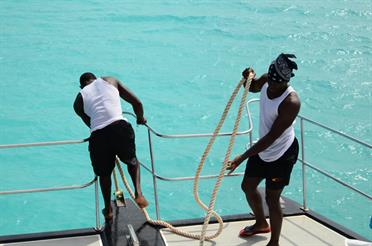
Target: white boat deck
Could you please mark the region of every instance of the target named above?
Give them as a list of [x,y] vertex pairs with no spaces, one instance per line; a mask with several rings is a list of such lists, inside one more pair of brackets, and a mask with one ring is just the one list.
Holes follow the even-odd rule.
[[[347,238],[305,215],[284,217],[283,220],[282,231],[280,241],[280,246],[307,245],[312,245],[321,246],[325,245],[330,246],[345,245],[345,241]],[[242,238],[238,237],[239,231],[247,225],[251,225],[254,221],[251,220],[247,221],[241,221],[224,223],[224,228],[222,234],[212,241],[205,241],[204,245],[219,245],[223,246],[227,245],[231,246],[235,245],[238,246],[248,245],[257,246],[266,245],[270,238],[270,233],[262,234],[258,234],[248,238]],[[167,246],[199,246],[200,241],[182,237],[171,232],[167,229],[162,229],[161,233]],[[177,227],[177,228],[191,233],[200,234],[202,226],[198,225],[194,226]],[[218,224],[210,224],[207,231],[207,235],[210,235],[216,232],[218,228]]]
[[75,237],[63,238],[53,239],[41,240],[22,242],[0,244],[0,246],[101,246],[103,245],[101,239],[102,238],[98,235],[93,235],[89,236],[83,236]]

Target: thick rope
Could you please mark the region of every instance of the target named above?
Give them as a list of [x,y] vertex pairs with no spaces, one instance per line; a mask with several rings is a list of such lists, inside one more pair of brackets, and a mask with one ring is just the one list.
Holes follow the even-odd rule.
[[[247,78],[247,82],[240,105],[237,118],[235,123],[233,132],[230,138],[229,146],[225,158],[223,166],[221,170],[214,189],[209,207],[208,207],[200,200],[198,192],[198,187],[200,175],[203,166],[207,156],[222,126],[234,100],[239,91],[240,88],[246,80],[242,79],[238,84],[234,90],[226,106],[219,122],[203,154],[197,169],[194,181],[194,197],[196,201],[202,208],[208,212],[204,222],[202,233],[201,235],[187,232],[178,229],[165,221],[157,220],[152,220],[145,209],[141,209],[147,221],[148,222],[154,225],[159,225],[167,228],[179,235],[189,238],[200,240],[201,245],[203,245],[204,240],[210,240],[220,235],[223,228],[223,220],[213,209],[219,187],[221,184],[227,165],[238,128],[240,122],[242,110],[244,106],[246,97],[248,93],[252,77]],[[215,217],[219,224],[218,230],[215,234],[205,236],[206,232],[207,226],[212,215]],[[135,199],[135,196],[125,177],[124,173],[118,159],[116,159],[116,163],[124,184],[133,200]]]
[[114,192],[116,200],[119,200],[123,202],[125,206],[125,204],[124,195],[122,190],[120,190],[115,169],[114,168],[113,173],[115,188],[115,194]]
[[[213,212],[214,205],[216,200],[218,190],[222,182],[226,169],[228,166],[228,162],[230,158],[231,152],[233,147],[240,122],[243,109],[244,105],[245,107],[246,98],[248,94],[250,85],[253,78],[253,74],[251,72],[247,81],[243,78],[238,85],[239,87],[245,83],[243,82],[247,82],[244,88],[244,92],[241,100],[238,112],[234,126],[232,134],[230,138],[228,148],[224,160],[223,165],[221,168],[220,173],[218,177],[212,193],[210,202],[204,222],[201,235],[200,245],[203,245],[205,239],[206,239],[205,235],[210,218]],[[228,101],[228,103],[218,125],[211,139],[209,144],[212,145],[219,131],[223,124],[233,101],[233,99]],[[210,148],[208,145],[207,147],[203,155],[207,156]],[[196,193],[195,191],[198,187],[196,186],[198,185],[195,178],[194,189],[194,194]],[[205,157],[202,163],[202,160],[200,166],[202,168]]]
[[[149,216],[147,210],[143,208],[141,210],[145,217],[147,222],[151,223],[151,224],[165,227],[169,229],[173,232],[181,236],[198,240],[201,238],[199,234],[194,234],[190,233],[180,230],[168,223],[164,221],[158,220],[152,220]],[[135,199],[135,196],[125,177],[124,173],[118,159],[116,159],[116,163],[124,184],[133,200]],[[216,233],[210,236],[205,236],[206,240],[209,240],[218,236],[219,234]],[[216,219],[217,219],[221,226],[222,227],[223,226],[223,222],[221,218],[217,215]]]
[[118,191],[119,193],[119,188],[116,172],[114,168],[113,173],[114,180],[115,190],[115,195]]

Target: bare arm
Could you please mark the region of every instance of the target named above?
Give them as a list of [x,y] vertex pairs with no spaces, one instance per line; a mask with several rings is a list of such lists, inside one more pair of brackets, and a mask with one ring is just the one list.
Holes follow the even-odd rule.
[[143,106],[141,102],[136,96],[133,92],[132,92],[126,87],[118,80],[116,78],[110,77],[103,77],[103,79],[111,84],[117,88],[119,92],[120,97],[124,100],[131,104],[136,115],[137,119],[137,124],[144,124],[146,123],[146,119],[144,117],[144,113]]
[[76,98],[74,102],[74,103],[73,107],[77,115],[80,116],[84,123],[90,128],[90,118],[89,116],[85,114],[84,109],[83,99],[81,94],[79,93]]
[[241,155],[236,156],[231,163],[230,173],[234,171],[244,160],[254,155],[255,155],[269,147],[276,139],[280,137],[285,130],[290,127],[298,114],[300,109],[300,101],[298,97],[295,93],[291,93],[280,105],[278,109],[278,117],[274,122],[272,126],[270,131],[255,144]]
[[251,85],[249,91],[255,93],[260,92],[263,86],[268,80],[268,77],[266,72],[265,74],[261,75],[258,79],[254,78],[252,80]]

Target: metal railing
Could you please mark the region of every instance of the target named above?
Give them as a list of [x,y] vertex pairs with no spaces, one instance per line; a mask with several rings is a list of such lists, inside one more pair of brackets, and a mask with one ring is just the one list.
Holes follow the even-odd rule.
[[[145,124],[147,128],[148,134],[148,139],[150,154],[151,165],[151,169],[142,163],[141,164],[144,168],[152,174],[153,180],[154,191],[155,209],[157,219],[161,221],[157,189],[157,179],[165,181],[181,181],[192,180],[196,177],[193,176],[185,177],[164,177],[157,174],[155,170],[155,164],[153,152],[152,135],[153,134],[158,137],[163,138],[202,138],[209,137],[213,136],[213,133],[186,134],[163,134],[158,132],[152,128],[147,124]],[[237,132],[236,135],[244,135],[251,134],[253,128],[253,124],[250,117],[248,118],[249,124],[249,128],[243,131]],[[219,175],[202,175],[198,178],[203,179],[208,179],[217,178]],[[225,132],[221,133],[217,133],[217,137],[227,136],[231,136],[233,132]],[[229,175],[225,175],[225,177],[242,176],[244,173],[236,173]],[[133,113],[124,112],[122,113],[136,117]],[[247,103],[245,107],[246,109],[249,116],[249,108]],[[252,144],[252,138],[250,137],[250,141]]]
[[[302,164],[302,173],[303,195],[303,209],[308,211],[307,204],[306,172],[306,166],[318,172],[364,197],[372,201],[372,196],[333,176],[327,172],[311,164],[305,160],[304,125],[305,120],[309,123],[327,130],[368,148],[372,150],[372,145],[334,129],[298,114],[297,118],[300,119],[301,145],[301,158],[297,158]],[[172,135],[168,134],[162,134],[156,131],[148,125],[145,126],[148,128],[148,139],[150,151],[151,169],[142,163],[141,164],[147,171],[151,172],[153,179],[156,213],[157,219],[160,219],[159,205],[158,200],[156,179],[167,181],[180,181],[193,180],[195,176],[183,177],[164,177],[156,173],[155,168],[155,162],[153,156],[153,150],[151,133],[161,138],[195,138],[208,137],[212,136],[212,133],[202,134],[176,134]],[[237,135],[249,134],[249,141],[251,147],[254,142],[252,135],[253,127],[253,122],[249,105],[255,102],[259,102],[259,99],[252,99],[247,102],[246,107],[248,118],[249,128],[242,132],[238,132]],[[208,179],[217,178],[219,175],[207,175],[203,176],[200,176],[200,179]],[[225,175],[225,177],[241,176],[245,173],[235,173],[230,175]],[[228,133],[221,133],[217,136],[231,136],[232,132]],[[125,113],[134,117],[136,116],[131,113]]]
[[[188,134],[163,134],[159,133],[147,124],[146,125],[148,132],[148,139],[150,148],[151,164],[152,168],[151,169],[142,163],[141,164],[146,170],[152,173],[153,179],[155,199],[156,211],[158,219],[160,219],[159,210],[159,205],[157,191],[157,186],[156,179],[167,181],[176,181],[191,180],[195,177],[184,177],[170,178],[162,177],[156,174],[155,169],[155,164],[153,156],[153,148],[151,134],[155,135],[162,138],[188,138],[209,137],[213,135],[212,133]],[[46,192],[66,190],[82,189],[87,187],[95,183],[95,206],[96,228],[97,230],[101,230],[100,218],[99,213],[99,204],[98,185],[97,176],[94,179],[84,184],[58,187],[44,188],[28,189],[16,190],[4,191],[0,191],[0,195],[10,195],[24,193],[29,193]],[[37,147],[46,146],[63,145],[80,144],[88,141],[89,137],[81,140],[50,141],[48,142],[23,143],[17,144],[10,144],[0,145],[0,149],[9,149],[29,147]],[[217,177],[219,175],[207,175],[199,177],[202,179],[208,179]],[[252,131],[252,128],[238,133],[235,135],[243,135],[247,134]],[[225,133],[219,133],[218,136],[230,136],[233,134],[231,132]],[[123,112],[123,114],[132,115],[130,116],[136,117],[133,113]],[[234,174],[233,176],[243,175],[241,174]]]
[[[304,123],[305,121],[311,124],[327,130],[361,145],[370,149],[372,149],[372,145],[353,137],[346,134],[340,131],[331,128],[325,125],[310,119],[301,115],[296,116],[300,121],[301,148],[301,158],[297,159],[302,163],[302,172],[303,194],[303,209],[308,211],[307,204],[307,200],[306,195],[307,191],[306,184],[306,166],[318,172],[340,184],[357,193],[360,195],[372,200],[372,196],[360,190],[333,176],[327,172],[311,164],[305,160],[305,148],[304,131],[305,133]],[[249,111],[249,104],[255,102],[259,102],[259,99],[252,99],[247,102],[247,107]],[[250,113],[248,110],[248,116],[250,124],[252,122]],[[252,127],[252,125],[249,126]]]
[[[307,211],[306,188],[306,166],[320,173],[353,191],[371,200],[372,198],[370,195],[342,181],[323,170],[312,165],[305,160],[304,135],[304,123],[305,121],[344,137],[352,141],[362,145],[370,149],[372,149],[371,145],[334,129],[300,115],[296,118],[300,119],[301,143],[301,158],[297,159],[302,163],[303,201],[303,209]],[[151,168],[142,163],[141,164],[147,171],[151,173],[153,178],[154,198],[155,202],[157,219],[161,220],[157,190],[157,179],[165,181],[180,181],[193,180],[195,176],[183,177],[163,177],[156,173],[153,149],[152,135],[162,138],[198,138],[211,137],[213,133],[185,134],[163,134],[158,132],[147,124],[146,124],[150,154]],[[100,229],[99,215],[98,188],[97,178],[95,177],[93,180],[85,184],[77,186],[71,186],[48,188],[26,190],[8,191],[0,191],[0,195],[7,195],[21,193],[42,192],[62,190],[81,189],[89,186],[95,182],[96,221],[96,228]],[[43,142],[23,144],[0,145],[0,149],[25,147],[46,146],[55,145],[78,144],[88,141],[88,138],[81,140],[58,141],[54,142]],[[237,133],[237,135],[249,135],[249,141],[251,147],[254,143],[252,135],[253,127],[253,123],[249,106],[251,103],[258,102],[260,99],[252,99],[247,102],[246,107],[248,118],[249,127],[247,130]],[[200,177],[200,179],[210,179],[217,178],[219,175],[205,175]],[[218,137],[225,136],[231,136],[232,132],[218,133]],[[235,173],[230,175],[224,175],[227,177],[242,176],[244,173]],[[122,113],[135,117],[135,115],[127,112]]]
[[315,121],[300,115],[298,117],[300,120],[301,142],[301,159],[300,160],[302,164],[302,169],[303,191],[303,209],[308,210],[307,206],[306,191],[307,193],[306,184],[306,167],[309,167],[314,170],[333,180],[338,183],[359,194],[371,200],[372,200],[372,196],[362,191],[331,175],[327,172],[311,164],[305,160],[305,150],[304,145],[305,147],[304,132],[304,123],[305,121],[322,128],[332,132],[370,149],[372,149],[372,145],[360,140],[341,132],[324,125]]
[[[4,191],[0,191],[0,195],[9,195],[25,193],[29,193],[48,192],[55,191],[70,190],[83,189],[92,185],[93,183],[95,186],[95,213],[96,225],[95,230],[101,230],[100,220],[99,213],[99,205],[98,184],[97,177],[95,177],[90,181],[80,185],[75,185],[56,187],[41,188],[29,189],[16,190]],[[83,143],[88,141],[88,138],[80,140],[54,141],[48,142],[25,143],[19,144],[14,144],[0,145],[0,149],[20,148],[27,147],[37,147],[44,146],[61,145],[78,144]]]

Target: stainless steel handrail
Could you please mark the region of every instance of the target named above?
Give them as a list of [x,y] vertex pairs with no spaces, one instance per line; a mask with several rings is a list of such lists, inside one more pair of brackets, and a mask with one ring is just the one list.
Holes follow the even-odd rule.
[[[188,134],[164,134],[160,133],[152,128],[151,126],[146,123],[145,125],[151,133],[152,133],[161,138],[193,138],[208,137],[213,136],[213,133],[208,133]],[[250,127],[250,128],[244,131],[237,132],[237,135],[245,135],[252,131],[252,127]],[[232,132],[225,132],[217,134],[217,136],[231,136],[232,134]],[[136,115],[130,112],[123,112],[123,114],[130,115],[136,118]]]
[[[160,219],[157,191],[156,179],[171,181],[180,180],[190,180],[194,177],[167,178],[156,175],[155,170],[155,165],[153,160],[151,134],[152,133],[159,137],[166,138],[184,138],[207,137],[212,136],[212,133],[202,134],[163,134],[159,133],[152,128],[147,124],[145,125],[148,129],[150,149],[150,153],[152,162],[152,166],[153,170],[151,170],[141,163],[148,171],[152,173],[153,177],[155,200],[157,217]],[[96,223],[96,228],[100,229],[99,214],[98,189],[97,177],[91,181],[85,184],[76,186],[66,186],[60,187],[46,188],[28,189],[22,190],[0,191],[0,195],[7,195],[25,193],[45,192],[66,190],[81,189],[89,186],[95,182]],[[56,141],[42,142],[30,143],[12,144],[0,145],[0,149],[5,149],[27,147],[35,147],[46,146],[59,145],[78,144],[86,142],[90,139],[86,138],[81,140],[74,140]],[[248,130],[243,132],[238,132],[237,135],[241,135],[246,134],[253,129]],[[219,136],[228,136],[233,133],[220,133]],[[213,176],[206,176],[200,177],[203,179],[207,178],[211,178],[218,177],[215,175]],[[124,112],[123,113],[135,117],[134,113]]]
[[66,186],[50,188],[39,188],[24,190],[5,191],[0,191],[0,195],[8,195],[13,194],[28,193],[43,192],[56,191],[67,190],[82,189],[87,187],[93,184],[97,179],[97,177],[94,178],[94,179],[84,184],[80,185]]
[[[153,155],[153,146],[152,142],[151,133],[159,137],[164,138],[195,138],[208,137],[213,136],[213,133],[188,134],[162,134],[156,131],[147,124],[144,125],[147,127],[148,133],[148,139],[150,154],[151,166],[151,170],[143,164],[140,164],[148,171],[152,174],[154,190],[155,210],[158,221],[161,219],[158,199],[157,188],[157,179],[168,181],[172,181],[191,180],[195,177],[180,177],[174,178],[162,177],[156,174],[155,167],[155,163]],[[249,133],[253,130],[253,126],[249,120],[250,126],[248,130],[241,132],[237,132],[236,135],[244,135]],[[208,179],[218,177],[214,175],[202,176],[201,175],[200,179]],[[227,133],[220,133],[216,136],[232,136],[232,131]],[[131,115],[132,117],[136,118],[135,114],[128,112],[123,112],[123,114]],[[231,175],[234,176],[243,175],[241,174]],[[246,107],[247,109],[247,104]]]
[[[347,138],[350,140],[363,145],[371,149],[371,145],[346,134],[328,127],[322,124],[307,118],[301,115],[297,115],[300,120],[301,138],[301,159],[298,160],[302,162],[303,197],[303,209],[308,210],[306,203],[307,202],[306,171],[305,167],[308,166],[313,169],[328,177],[332,179],[338,183],[350,189],[367,198],[371,199],[371,196],[342,181],[322,170],[315,167],[311,165],[305,161],[304,136],[304,120],[328,130]],[[212,136],[212,134],[179,134],[175,135],[163,134],[157,132],[150,127],[146,123],[146,126],[148,129],[150,151],[151,153],[151,161],[152,169],[141,163],[144,168],[152,174],[153,180],[157,218],[160,219],[159,209],[158,204],[156,178],[165,181],[181,181],[192,180],[196,177],[192,176],[188,177],[176,177],[178,178],[165,177],[158,175],[155,171],[155,163],[153,157],[153,153],[152,142],[150,133],[154,133],[156,136],[164,138],[174,138],[197,137],[205,137]],[[252,133],[253,127],[253,123],[250,111],[249,105],[254,102],[259,102],[259,99],[250,99],[246,104],[246,108],[248,116],[249,129],[243,132],[238,133],[241,134],[249,134],[250,147],[253,143]],[[199,177],[202,179],[207,179],[216,178],[218,175],[207,175]],[[226,136],[231,135],[231,133],[222,133],[217,136]],[[239,176],[243,175],[243,173],[237,173],[229,176]],[[126,113],[134,117],[136,116],[131,113]]]
[[342,132],[331,128],[325,125],[310,119],[301,115],[300,115],[297,117],[313,124],[330,131],[346,138],[350,140],[358,143],[362,145],[371,149],[372,149],[372,145],[360,140],[356,138],[346,134]]
[[[152,166],[152,171],[142,163],[140,164],[145,167],[145,169],[152,173],[153,179],[155,200],[156,208],[156,213],[159,220],[160,218],[160,212],[159,210],[156,179],[171,181],[192,180],[194,177],[186,177],[172,178],[162,177],[156,174],[155,169],[155,165],[152,150],[152,146],[151,133],[152,133],[159,137],[164,138],[191,138],[208,137],[213,135],[213,133],[189,134],[162,134],[158,132],[152,128],[147,124],[145,124],[148,129],[148,133]],[[99,215],[98,194],[97,190],[98,190],[97,178],[88,183],[82,185],[76,186],[70,186],[47,188],[43,188],[20,190],[0,191],[0,195],[6,195],[24,193],[45,192],[63,190],[81,189],[86,187],[90,185],[95,182],[96,196],[96,229],[100,228]],[[46,146],[59,145],[78,144],[86,142],[90,139],[85,137],[85,139],[77,140],[53,141],[45,142],[25,143],[0,145],[0,149],[5,149],[25,147],[35,147]],[[248,133],[252,131],[252,127],[247,130],[242,132],[238,132],[237,135],[243,135]],[[217,177],[217,175],[208,175],[200,177],[202,179],[208,179]],[[232,135],[232,132],[228,133],[219,133],[218,136],[228,136]],[[127,112],[123,112],[123,114],[131,115],[135,118],[136,117],[133,113]],[[242,173],[240,174],[230,175],[235,176],[242,175]]]
[[[160,180],[165,181],[183,181],[192,180],[196,177],[194,176],[182,177],[178,177],[174,178],[161,176],[155,173],[154,172],[154,177],[155,177]],[[198,178],[203,179],[211,179],[216,178],[220,175],[205,175]],[[229,175],[224,175],[224,177],[242,176],[245,174],[242,172],[240,173],[233,173]],[[149,172],[152,173],[152,170],[143,163],[139,163]]]
[[298,160],[302,162],[302,168],[303,190],[303,208],[305,211],[308,210],[307,205],[307,200],[306,177],[306,166],[307,166],[326,176],[330,178],[336,182],[346,187],[367,198],[371,200],[372,197],[366,193],[346,183],[331,175],[327,172],[320,169],[306,162],[305,158],[304,127],[304,120],[312,124],[332,132],[348,139],[354,142],[362,145],[370,149],[372,148],[372,145],[364,142],[360,140],[341,132],[326,126],[318,122],[309,119],[303,116],[299,115],[298,117],[300,120],[301,142],[302,157]]
[[59,145],[78,144],[86,142],[90,139],[88,138],[80,140],[74,140],[58,141],[42,142],[28,143],[16,144],[12,144],[0,145],[0,149],[16,148],[23,147],[29,147],[44,146]]
[[[95,227],[98,231],[102,229],[101,226],[100,222],[99,213],[98,184],[97,177],[94,178],[94,179],[84,184],[80,185],[64,186],[60,187],[44,188],[40,188],[21,190],[1,191],[0,192],[0,196],[3,195],[9,195],[25,193],[32,193],[43,192],[58,191],[67,190],[82,189],[88,187],[93,184],[95,184],[95,211],[96,227]],[[42,146],[40,145],[32,145],[35,146]],[[26,147],[24,146],[18,146],[21,147]],[[15,147],[11,147],[9,148],[13,148]],[[53,145],[55,144],[50,144]]]
[[[339,135],[364,146],[368,148],[372,149],[372,145],[346,134],[342,132],[331,128],[325,125],[310,119],[301,115],[299,115],[296,117],[300,119],[301,143],[301,159],[297,159],[302,163],[302,170],[303,192],[303,209],[308,211],[307,204],[307,197],[306,174],[306,166],[311,168],[340,184],[371,200],[372,197],[366,193],[344,182],[325,171],[312,165],[305,160],[304,126],[304,121],[306,121],[314,125],[315,125]],[[249,110],[249,104],[257,101],[258,103],[259,99],[252,99],[247,102],[247,107]],[[248,115],[249,121],[251,124],[251,116],[248,110]]]
[[[372,149],[372,145],[341,132],[326,126],[320,123],[300,115],[299,114],[301,133],[301,143],[302,157],[298,160],[302,162],[303,190],[303,206],[305,210],[307,209],[306,202],[306,176],[305,167],[307,166],[315,170],[363,196],[372,200],[371,196],[342,181],[328,173],[306,162],[304,151],[304,121],[305,121],[338,134],[350,140]],[[157,179],[165,181],[182,181],[193,180],[195,176],[185,177],[178,177],[174,178],[170,177],[164,177],[157,174],[155,170],[155,162],[153,156],[153,150],[151,134],[152,133],[157,136],[163,138],[192,138],[209,137],[213,135],[212,133],[186,134],[163,134],[156,131],[147,124],[145,124],[148,130],[148,140],[150,149],[151,169],[142,163],[141,164],[146,170],[152,174],[153,178],[154,192],[157,218],[160,219],[159,204],[157,194],[157,186],[156,181]],[[24,193],[41,192],[55,191],[60,190],[81,189],[91,185],[91,184],[95,183],[96,209],[96,225],[97,229],[100,228],[98,200],[98,186],[97,177],[95,179],[85,184],[77,186],[69,186],[49,188],[44,188],[24,190],[8,191],[0,191],[0,195],[4,195]],[[0,145],[0,149],[26,147],[75,144],[87,142],[89,138],[79,140],[70,140],[64,141],[44,142],[17,144]],[[253,123],[249,107],[249,104],[260,101],[257,99],[252,99],[247,102],[246,107],[247,113],[248,115],[249,129],[241,132],[238,132],[237,135],[242,135],[249,134],[250,147],[253,143],[252,137]],[[199,177],[202,179],[208,179],[217,178],[219,175],[207,175]],[[219,133],[218,136],[228,136],[232,135],[232,131],[225,133]],[[233,173],[235,174],[225,176],[230,177],[243,175],[243,173]],[[136,117],[133,113],[124,112],[122,113]]]
[[324,175],[333,180],[352,190],[369,199],[372,200],[372,196],[371,196],[364,192],[356,188],[329,174],[325,171],[321,169],[316,167],[305,161],[304,164],[309,167]]
[[[8,195],[26,193],[46,192],[53,191],[69,190],[80,189],[86,188],[94,183],[95,185],[95,207],[96,227],[97,231],[101,229],[100,223],[99,212],[98,186],[97,176],[94,179],[84,184],[80,185],[65,186],[59,187],[46,188],[42,188],[30,189],[20,190],[0,191],[0,195]],[[34,147],[58,145],[80,144],[86,142],[90,139],[88,138],[80,140],[51,141],[49,142],[24,143],[20,144],[14,144],[0,145],[0,149],[20,148],[23,147]]]

